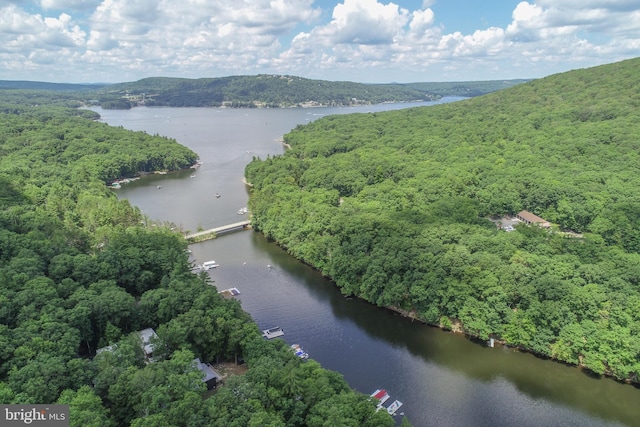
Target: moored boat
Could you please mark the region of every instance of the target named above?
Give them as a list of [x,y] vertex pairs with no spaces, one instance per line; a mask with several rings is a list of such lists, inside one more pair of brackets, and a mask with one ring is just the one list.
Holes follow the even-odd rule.
[[294,354],[302,359],[308,359],[309,356],[308,353],[304,352],[304,351],[299,344],[295,344],[291,345],[291,347],[294,352]]

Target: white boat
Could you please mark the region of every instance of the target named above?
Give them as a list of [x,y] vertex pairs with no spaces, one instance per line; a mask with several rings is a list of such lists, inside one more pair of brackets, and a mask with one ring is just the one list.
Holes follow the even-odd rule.
[[216,268],[219,267],[219,263],[218,265],[215,260],[210,260],[212,261],[207,261],[202,264],[202,268],[205,270],[208,270],[212,268]]
[[246,207],[244,207],[240,209],[237,212],[237,214],[242,215],[246,214],[247,212],[248,214],[248,208]]
[[399,408],[404,404],[398,400],[396,400],[390,404],[386,411],[391,415],[395,415],[395,414]]
[[308,353],[304,352],[300,345],[298,344],[295,344],[291,345],[291,348],[294,352],[294,354],[302,359],[308,359],[309,356]]
[[282,336],[284,335],[283,329],[280,327],[275,327],[264,330],[263,331],[263,337],[270,339]]

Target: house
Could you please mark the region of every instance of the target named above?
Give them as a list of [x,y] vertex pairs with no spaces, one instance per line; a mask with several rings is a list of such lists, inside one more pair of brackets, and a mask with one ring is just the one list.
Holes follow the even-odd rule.
[[195,358],[194,362],[197,368],[204,373],[203,381],[207,385],[207,389],[210,390],[216,387],[219,382],[222,382],[222,377],[210,364],[201,362],[199,358]]
[[[142,348],[144,352],[146,359],[151,360],[153,353],[153,345],[151,342],[152,339],[156,339],[158,338],[155,332],[152,328],[148,328],[137,332],[138,336],[140,337],[142,344]],[[96,355],[106,351],[110,351],[111,352],[117,349],[117,344],[113,344],[108,346],[101,348],[96,351]]]
[[542,218],[530,212],[524,210],[519,212],[516,216],[519,220],[529,225],[533,224],[545,228],[550,228],[550,223]]
[[138,332],[142,342],[142,347],[146,357],[151,360],[153,353],[153,345],[151,342],[152,339],[156,339],[158,338],[155,332],[152,328],[148,328]]

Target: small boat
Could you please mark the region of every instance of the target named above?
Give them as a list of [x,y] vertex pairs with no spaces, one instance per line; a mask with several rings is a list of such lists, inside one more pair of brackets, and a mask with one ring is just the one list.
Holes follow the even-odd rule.
[[194,174],[190,176],[190,178],[194,178],[197,176]]
[[246,207],[244,207],[240,209],[237,212],[237,214],[242,215],[246,214],[247,212],[248,214],[248,208]]
[[221,196],[219,193],[215,193],[215,197],[218,198],[222,197]]
[[308,359],[309,356],[308,353],[304,352],[300,345],[298,344],[295,344],[291,345],[291,348],[294,352],[294,354],[302,359]]
[[157,189],[161,189],[162,188],[159,184],[157,187]]
[[399,408],[404,404],[398,400],[396,400],[387,408],[387,412],[391,415],[395,415],[395,414]]
[[263,329],[263,334],[262,336],[268,339],[279,337],[284,335],[283,329],[280,327],[274,327],[264,330]]

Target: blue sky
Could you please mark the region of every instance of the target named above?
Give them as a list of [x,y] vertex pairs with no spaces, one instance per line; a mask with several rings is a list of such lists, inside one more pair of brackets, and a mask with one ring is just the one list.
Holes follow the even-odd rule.
[[0,79],[82,83],[131,81],[153,76],[200,78],[232,75],[285,74],[325,80],[343,80],[373,83],[398,82],[486,80],[541,77],[578,68],[583,68],[640,56],[640,0],[396,0],[73,0],[0,1]]

